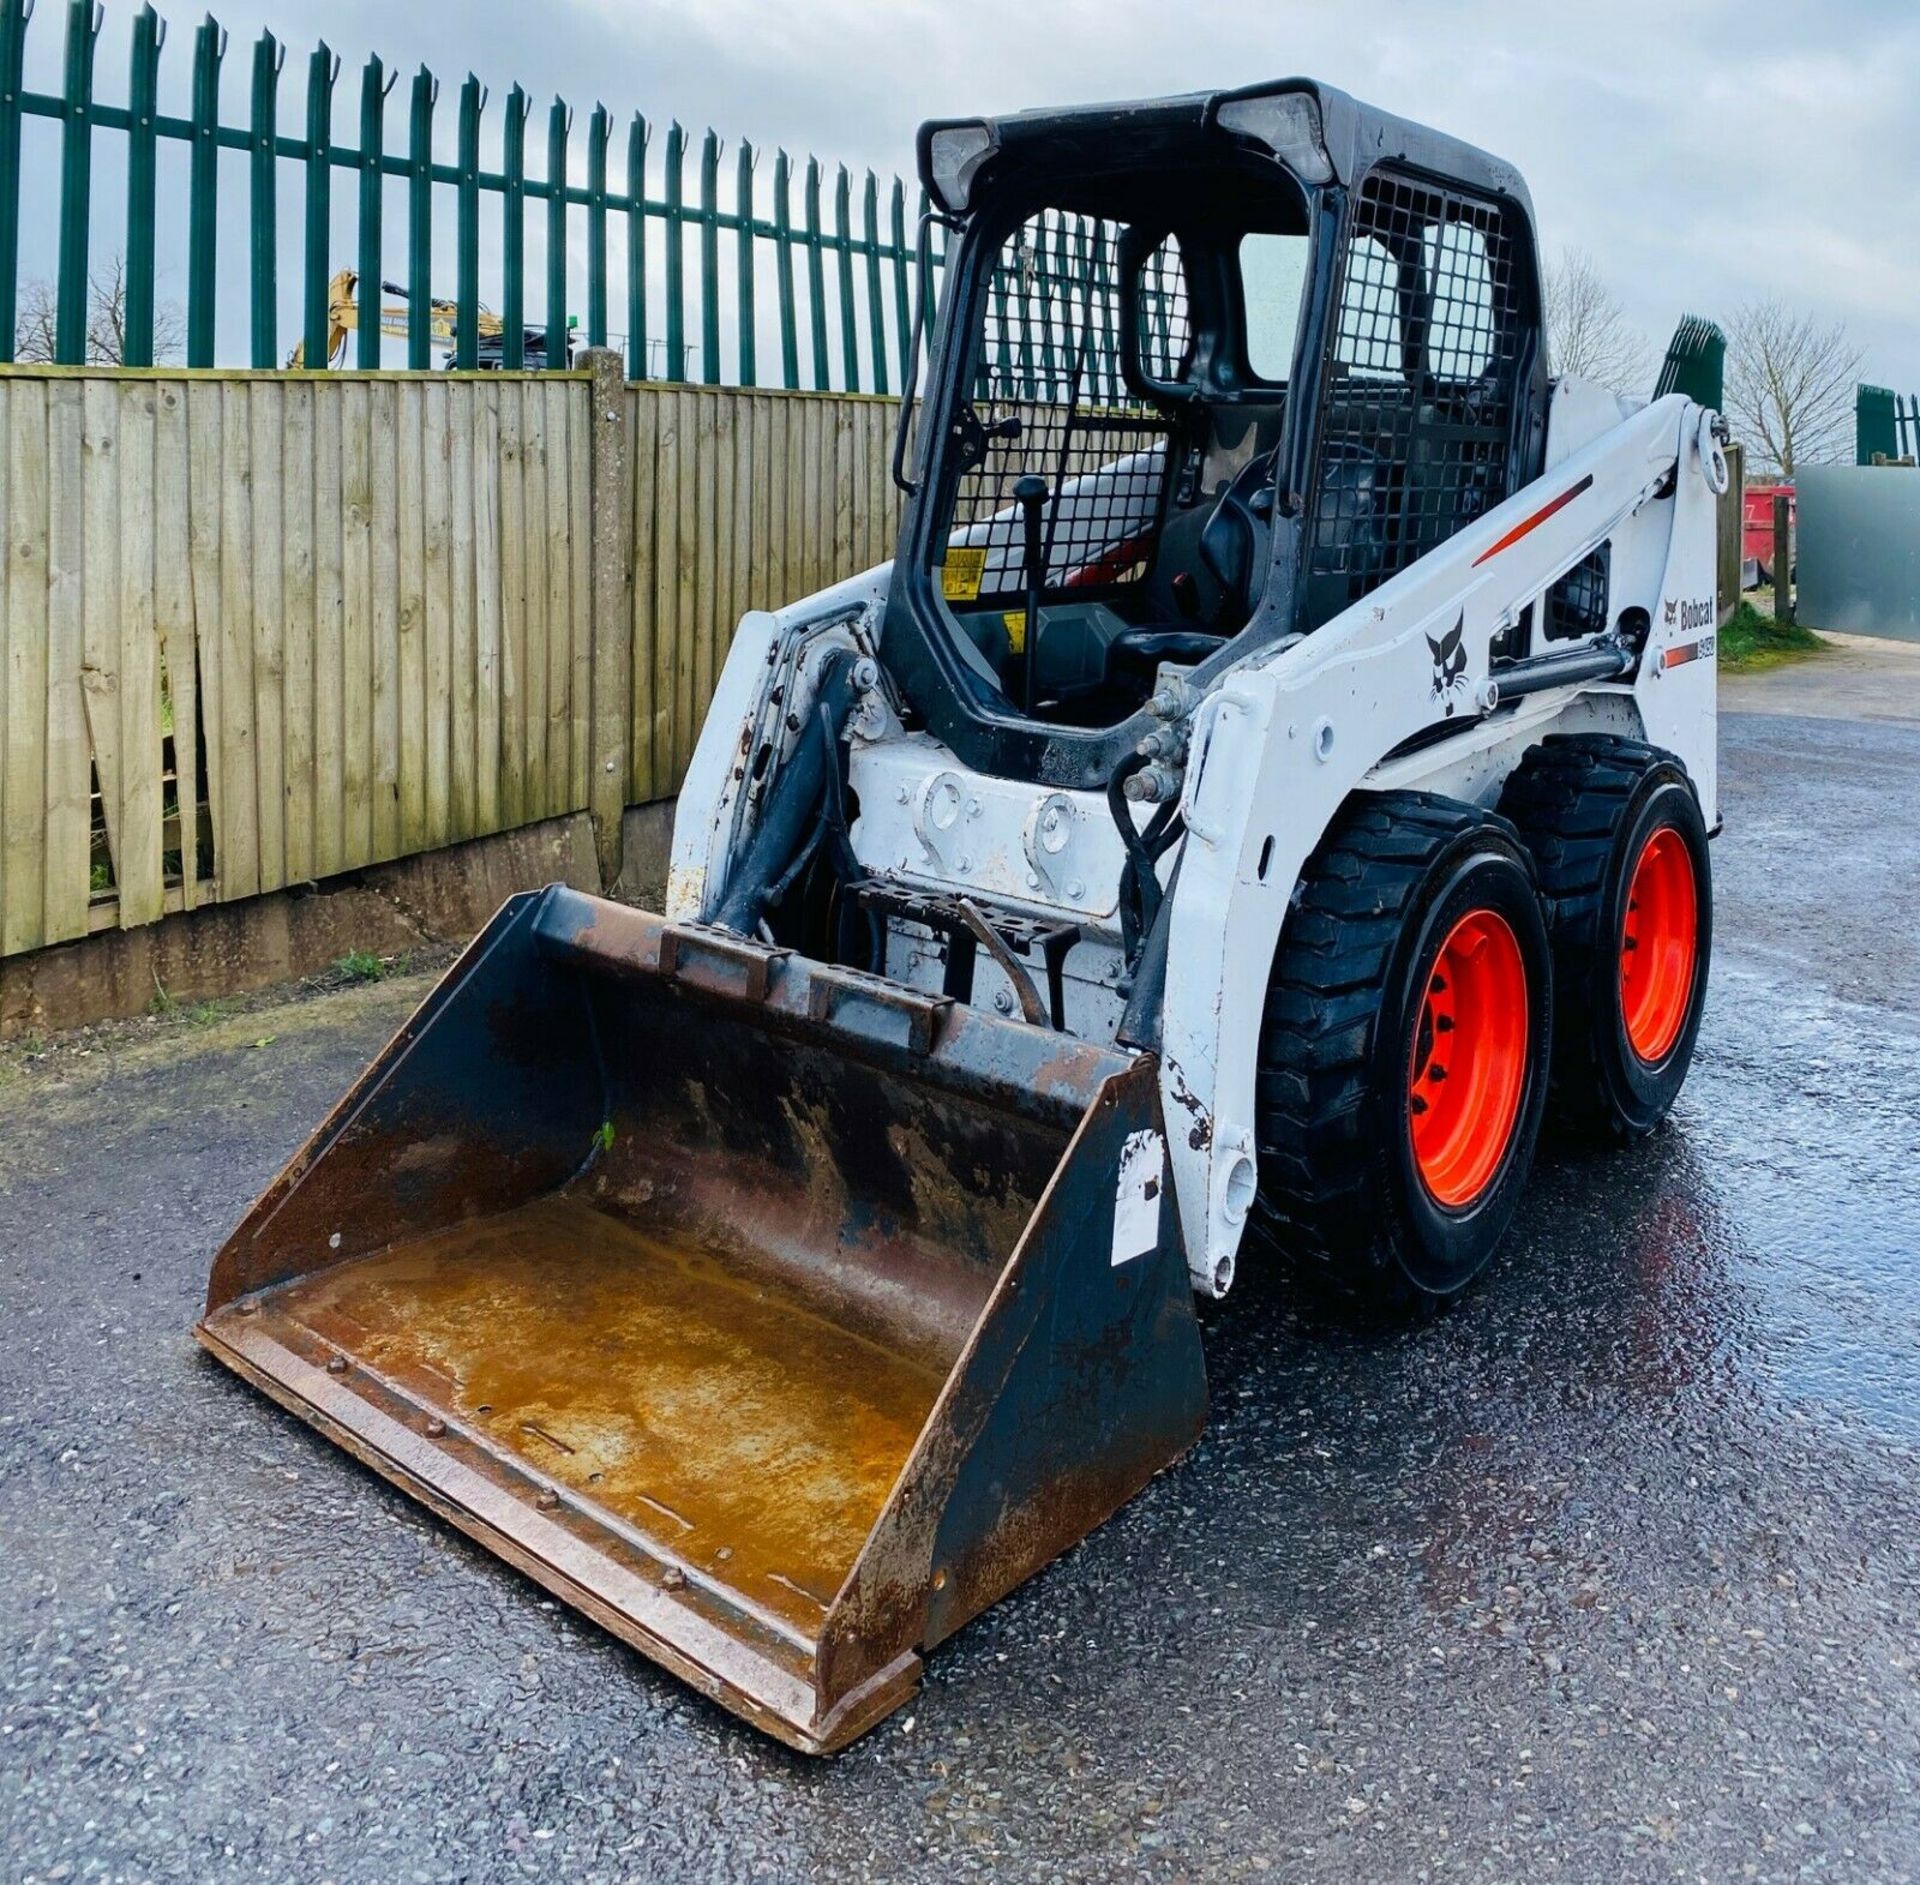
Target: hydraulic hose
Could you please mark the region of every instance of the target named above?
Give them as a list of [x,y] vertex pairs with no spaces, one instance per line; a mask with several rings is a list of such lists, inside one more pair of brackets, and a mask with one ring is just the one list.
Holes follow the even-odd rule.
[[1145,935],[1151,931],[1160,907],[1161,893],[1153,852],[1133,820],[1124,789],[1127,779],[1151,763],[1148,755],[1137,750],[1125,756],[1112,771],[1106,789],[1107,804],[1129,860],[1121,885],[1120,909],[1124,955],[1131,966]]
[[1161,1049],[1172,914],[1172,893],[1177,887],[1184,854],[1174,862],[1166,897],[1160,903],[1154,920],[1147,932],[1126,993],[1126,1005],[1116,1034],[1120,1044],[1156,1053]]
[[755,934],[770,905],[785,884],[828,803],[829,790],[838,783],[839,748],[854,701],[853,671],[856,658],[851,650],[835,649],[822,660],[815,710],[778,783],[778,790],[768,793],[763,814],[729,880],[714,919],[717,924],[747,935]]

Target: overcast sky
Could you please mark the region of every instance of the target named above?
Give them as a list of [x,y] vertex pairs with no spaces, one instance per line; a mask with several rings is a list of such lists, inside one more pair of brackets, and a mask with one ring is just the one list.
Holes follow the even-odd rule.
[[[406,71],[424,60],[444,81],[439,120],[450,138],[456,82],[471,68],[499,99],[517,78],[542,107],[557,91],[585,113],[598,98],[622,121],[633,111],[881,171],[909,170],[914,126],[924,117],[1234,85],[1270,76],[1306,73],[1478,143],[1515,162],[1530,181],[1546,253],[1571,244],[1589,250],[1636,322],[1661,343],[1682,311],[1726,318],[1742,299],[1774,293],[1846,321],[1865,353],[1865,378],[1920,392],[1920,4],[1906,0],[1614,0],[1598,7],[1491,0],[846,0],[707,0],[679,6],[620,0],[225,0],[215,8],[233,35],[224,88],[225,116],[240,122],[246,105],[246,41],[267,24],[289,45],[280,122],[300,128],[306,52],[322,33],[343,57],[337,135],[352,137],[359,61],[372,49]],[[122,97],[130,0],[110,0],[99,62],[101,96]],[[175,16],[163,66],[173,106],[182,107],[195,8],[160,1]],[[32,30],[32,83],[50,85],[62,10],[45,0]],[[404,137],[404,90],[389,103],[389,140]],[[545,148],[537,115],[529,153]]]

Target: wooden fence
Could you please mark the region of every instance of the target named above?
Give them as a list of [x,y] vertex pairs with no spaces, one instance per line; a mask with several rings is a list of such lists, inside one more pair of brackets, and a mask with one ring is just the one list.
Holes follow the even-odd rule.
[[590,373],[379,376],[41,369],[0,371],[0,955],[259,893],[574,811],[593,810],[603,835],[621,807],[676,790],[739,614],[795,598],[889,555],[899,512],[888,469],[894,403],[876,398],[624,384],[612,355]]
[[747,609],[781,606],[891,557],[899,522],[899,494],[889,471],[897,402],[883,399],[648,385],[627,388],[634,455],[632,564],[633,744],[630,798],[638,804],[677,791],[735,624]]

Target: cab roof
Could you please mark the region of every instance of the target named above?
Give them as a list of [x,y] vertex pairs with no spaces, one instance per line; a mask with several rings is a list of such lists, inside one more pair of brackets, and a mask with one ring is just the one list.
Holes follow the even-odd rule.
[[1163,98],[1026,111],[997,117],[929,121],[920,128],[917,144],[920,180],[935,204],[952,216],[966,216],[984,193],[1014,181],[1043,182],[1049,176],[1199,165],[1251,149],[1273,157],[1307,185],[1335,183],[1350,187],[1377,164],[1389,162],[1518,203],[1532,223],[1531,201],[1516,167],[1460,139],[1379,110],[1314,79],[1288,78],[1228,91],[1199,92]]

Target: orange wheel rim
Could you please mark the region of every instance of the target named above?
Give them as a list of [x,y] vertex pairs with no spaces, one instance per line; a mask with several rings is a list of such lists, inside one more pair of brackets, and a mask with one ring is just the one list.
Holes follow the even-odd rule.
[[1679,831],[1663,826],[1648,837],[1630,879],[1621,941],[1619,966],[1621,1010],[1629,1044],[1642,1063],[1656,1063],[1671,1051],[1683,1028],[1693,993],[1698,950],[1698,906],[1694,868],[1690,852]]
[[1490,1187],[1513,1140],[1525,1088],[1529,1033],[1527,968],[1512,926],[1494,910],[1478,909],[1461,918],[1447,935],[1430,972],[1409,1066],[1412,1155],[1424,1185],[1439,1204],[1453,1209],[1471,1205]]

